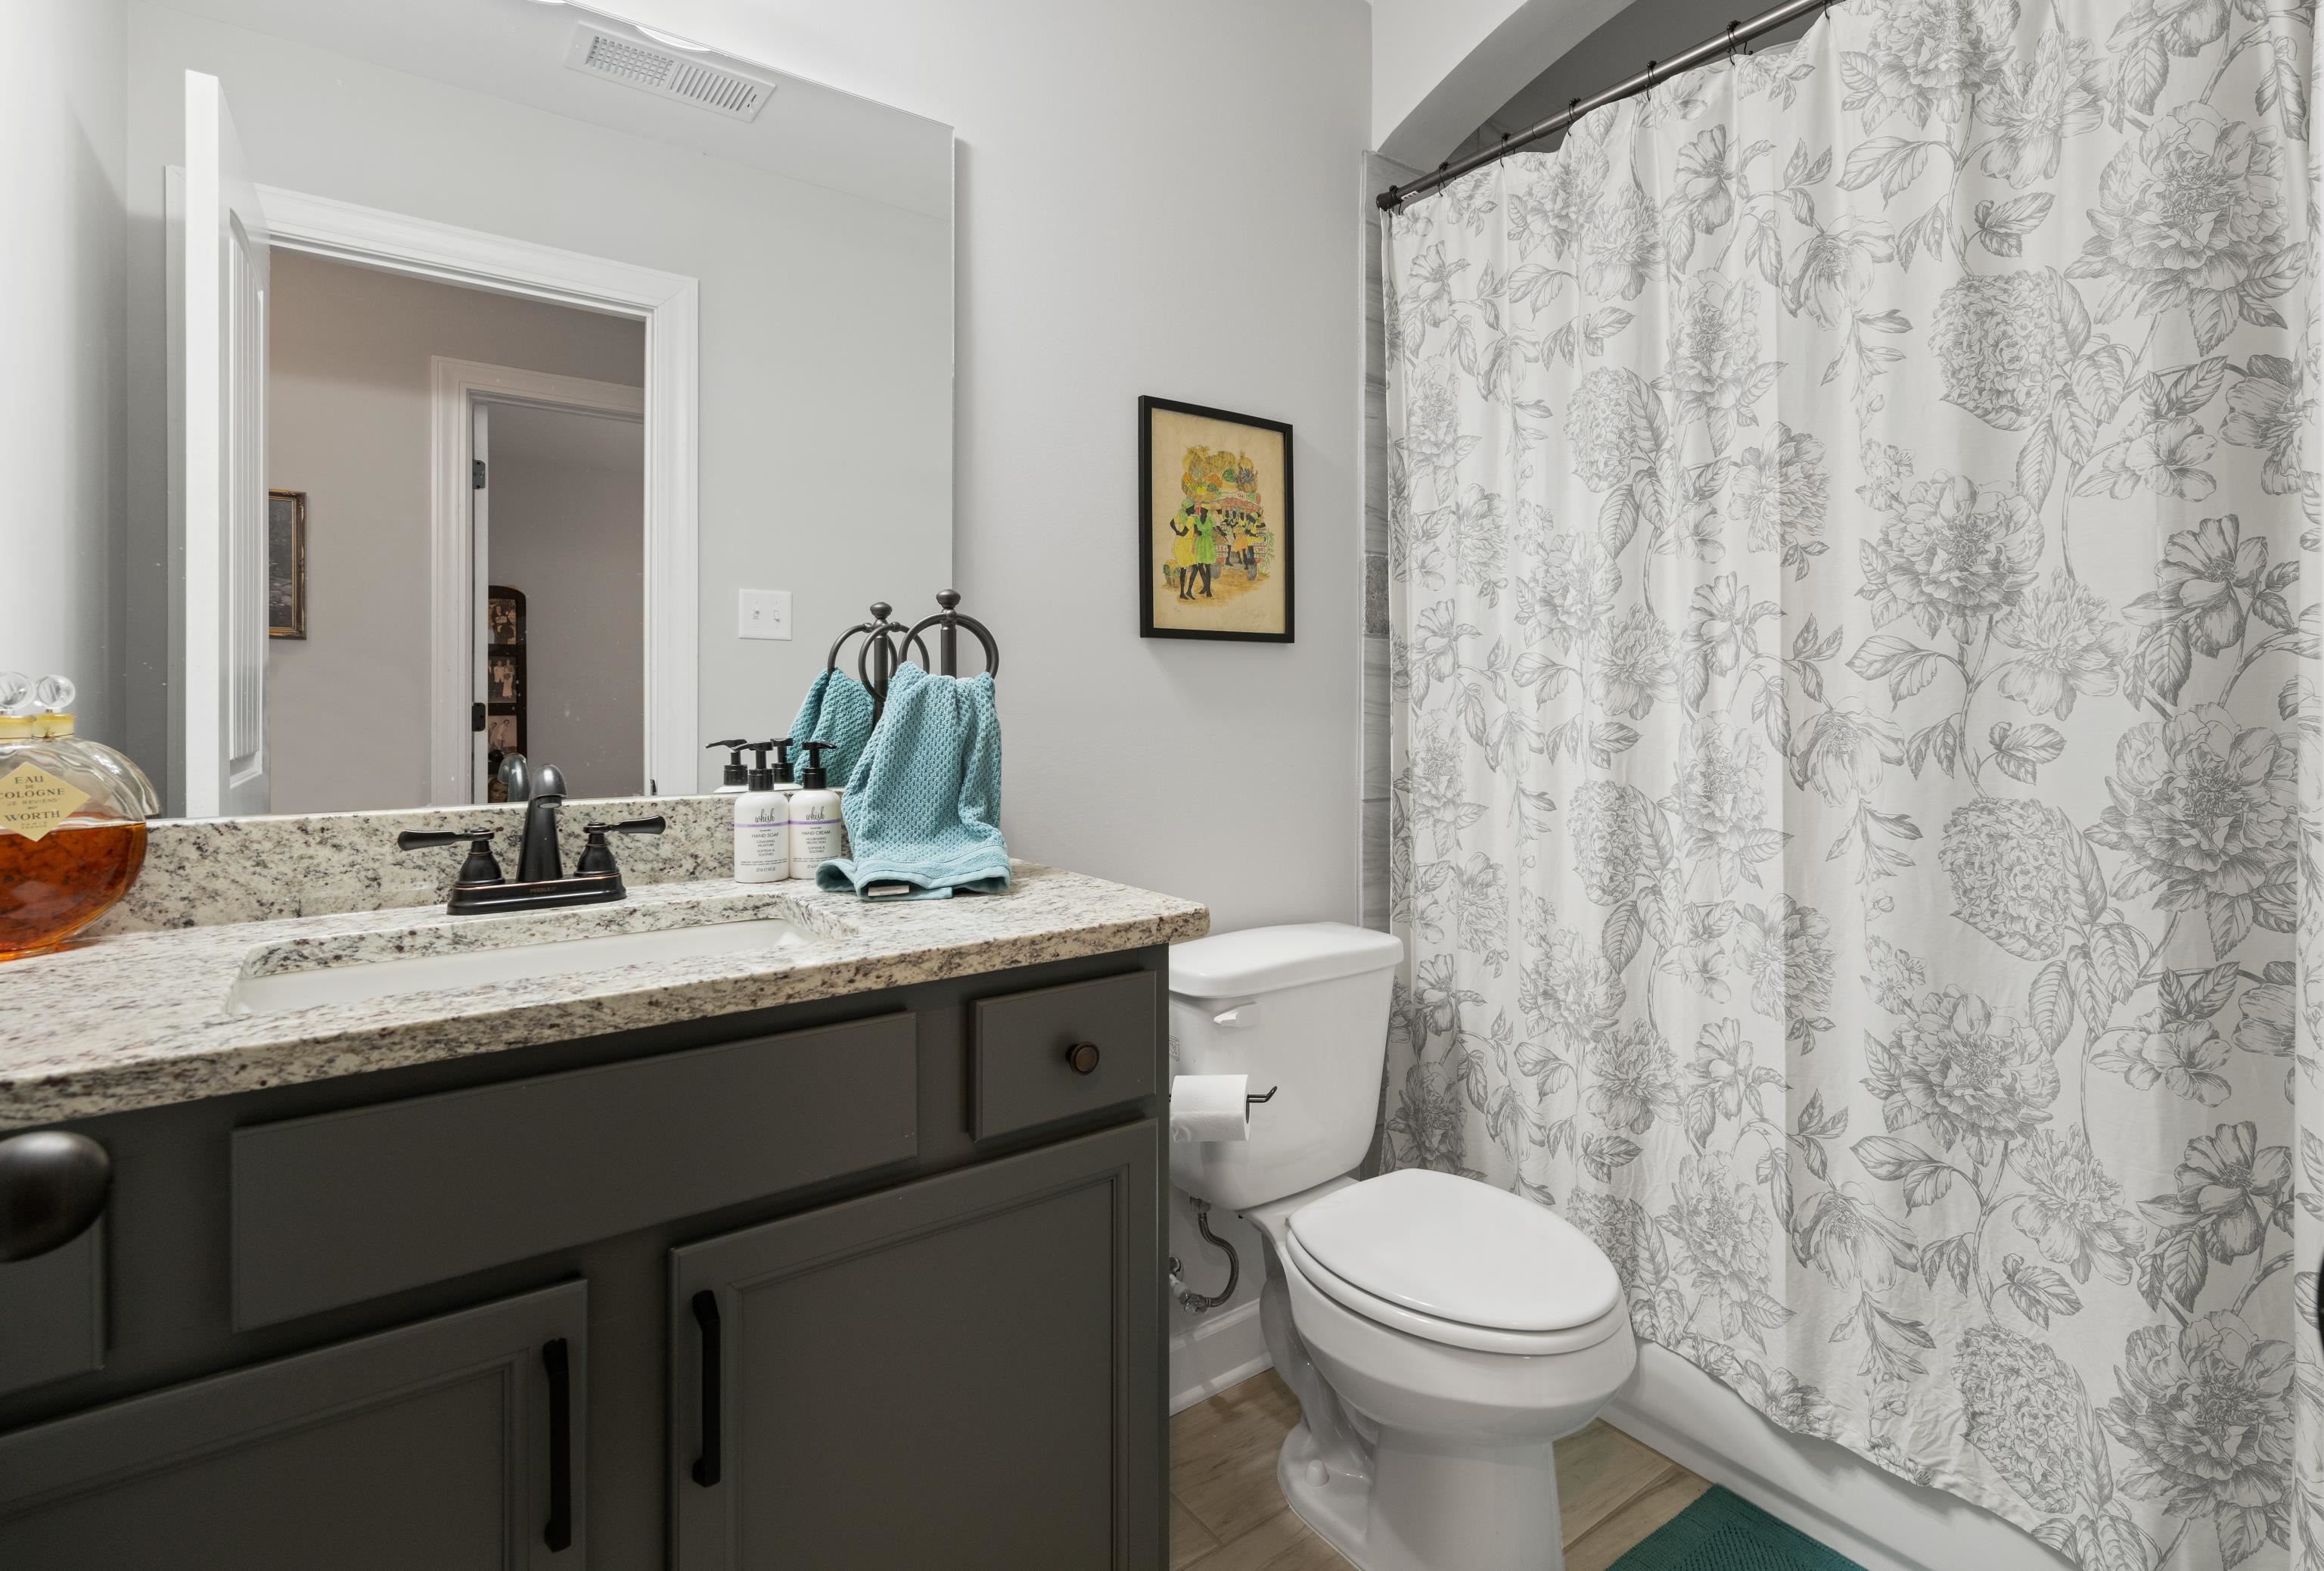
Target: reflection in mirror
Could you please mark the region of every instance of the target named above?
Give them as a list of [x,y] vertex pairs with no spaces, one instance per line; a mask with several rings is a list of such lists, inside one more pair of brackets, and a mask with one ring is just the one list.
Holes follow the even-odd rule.
[[494,800],[511,755],[558,765],[576,796],[710,790],[724,761],[701,738],[781,734],[835,633],[875,599],[918,606],[951,581],[952,141],[948,127],[571,5],[513,0],[127,0],[115,69],[128,107],[119,187],[126,238],[118,332],[92,332],[88,349],[125,365],[120,522],[87,520],[124,567],[122,615],[107,617],[103,725],[154,777],[172,813],[305,812]]

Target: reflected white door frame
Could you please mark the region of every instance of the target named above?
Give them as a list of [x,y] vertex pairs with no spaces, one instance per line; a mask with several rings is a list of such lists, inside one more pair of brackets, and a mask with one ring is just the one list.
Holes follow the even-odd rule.
[[[687,276],[275,188],[260,187],[274,247],[642,320],[646,343],[642,411],[644,443],[644,776],[689,793],[697,780],[699,282]],[[430,560],[432,651],[472,648],[481,619],[482,584],[476,581],[470,522],[468,395],[456,397],[448,415],[439,383],[433,410]],[[480,679],[472,655],[458,662],[431,660],[429,802],[447,806],[472,802],[472,707]],[[511,392],[512,402],[583,402]],[[481,373],[507,369],[438,361]]]
[[[431,779],[431,805],[455,805],[485,800],[485,741],[472,716],[490,697],[481,647],[485,639],[490,565],[488,491],[475,479],[474,465],[485,459],[485,421],[491,405],[521,405],[639,420],[645,410],[641,388],[441,356],[430,356],[431,556],[438,559],[466,560],[465,619],[447,605],[431,609],[430,692],[461,691],[465,696],[454,716],[431,711],[430,738],[459,731],[466,752],[459,781]],[[649,716],[646,732],[646,772],[638,776],[640,791],[652,780],[653,732]],[[652,646],[654,606],[646,605],[645,647]],[[688,790],[695,777],[687,776],[673,789]],[[439,578],[434,589],[447,593],[451,586]]]

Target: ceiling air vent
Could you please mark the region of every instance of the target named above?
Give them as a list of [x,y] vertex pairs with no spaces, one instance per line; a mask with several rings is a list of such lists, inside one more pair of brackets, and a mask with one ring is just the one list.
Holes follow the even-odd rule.
[[775,89],[773,84],[688,57],[687,53],[624,37],[583,22],[576,25],[565,63],[572,69],[744,121],[754,120]]

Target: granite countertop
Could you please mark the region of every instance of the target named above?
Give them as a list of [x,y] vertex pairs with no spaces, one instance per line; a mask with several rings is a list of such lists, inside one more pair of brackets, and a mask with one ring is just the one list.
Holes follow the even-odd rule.
[[[1200,904],[1037,864],[1015,864],[1015,887],[1002,895],[879,904],[823,892],[803,880],[753,887],[722,879],[633,885],[626,901],[567,910],[449,918],[440,906],[355,911],[118,934],[0,966],[0,1131],[1188,939],[1206,932],[1209,913]],[[327,966],[772,917],[804,929],[793,945],[262,1013],[237,1012],[231,1000],[238,981]]]

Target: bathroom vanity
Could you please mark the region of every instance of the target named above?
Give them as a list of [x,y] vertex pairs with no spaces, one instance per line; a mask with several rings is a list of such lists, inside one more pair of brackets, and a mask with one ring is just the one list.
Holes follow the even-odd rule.
[[[96,1223],[59,1248],[0,1268],[0,1566],[284,1567],[1159,1566],[1166,1559],[1162,1215],[1166,946],[1204,931],[1199,905],[1024,865],[1009,895],[872,906],[810,888],[678,878],[588,910],[458,919],[415,904],[123,933],[0,969],[0,1134],[61,1128],[97,1141],[111,1161],[111,1191]],[[249,891],[209,892],[218,914],[348,901],[343,875],[263,874],[229,857]],[[430,814],[315,820],[352,836]],[[164,868],[147,919],[188,919]],[[558,947],[577,942],[599,957],[576,971]]]

